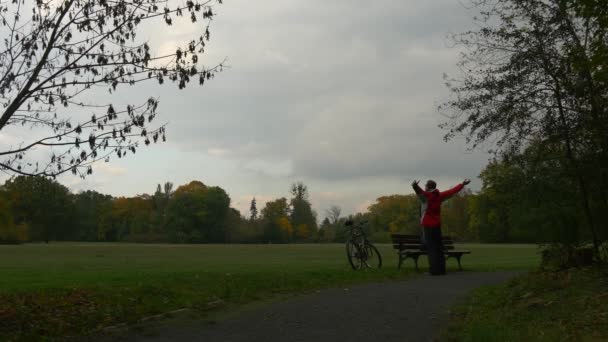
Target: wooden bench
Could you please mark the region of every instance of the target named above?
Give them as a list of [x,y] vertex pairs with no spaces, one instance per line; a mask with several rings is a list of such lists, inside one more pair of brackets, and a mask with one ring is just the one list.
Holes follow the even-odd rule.
[[[398,267],[400,270],[403,261],[410,257],[415,261],[416,270],[418,270],[418,258],[422,255],[426,255],[427,253],[420,235],[395,234],[391,234],[391,237],[394,249],[396,249],[398,254]],[[460,250],[455,250],[452,238],[449,236],[443,236],[442,240],[444,249],[444,252],[446,260],[450,258],[455,258],[458,262],[459,269],[462,270],[461,261],[462,255],[471,253],[470,251]]]

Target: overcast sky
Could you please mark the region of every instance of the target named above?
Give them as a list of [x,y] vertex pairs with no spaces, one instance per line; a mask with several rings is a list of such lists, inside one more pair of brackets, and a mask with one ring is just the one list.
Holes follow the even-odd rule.
[[[211,27],[211,43],[208,47],[207,64],[212,65],[227,57],[230,66],[203,87],[193,85],[181,92],[173,85],[140,87],[124,92],[120,96],[160,96],[159,122],[169,122],[166,143],[139,150],[136,156],[97,165],[93,176],[83,180],[73,176],[61,176],[60,181],[75,191],[91,189],[117,196],[153,193],[157,183],[170,181],[177,185],[197,180],[224,188],[232,198],[232,206],[247,214],[250,200],[256,196],[260,210],[265,201],[288,195],[290,183],[302,180],[309,188],[312,202],[321,219],[329,205],[339,205],[345,214],[364,210],[380,195],[412,193],[409,183],[414,179],[436,179],[440,188],[449,187],[467,177],[474,179],[473,188],[479,188],[478,174],[489,159],[483,152],[469,152],[461,139],[446,143],[442,139],[444,132],[436,126],[445,119],[437,111],[437,105],[448,96],[442,74],[455,75],[459,50],[449,46],[447,35],[471,28],[474,14],[456,0],[377,0],[373,1],[343,0],[322,1],[318,0],[226,0],[215,9],[218,14]],[[191,37],[193,27],[177,25],[173,30],[149,30],[145,32],[162,50]]]

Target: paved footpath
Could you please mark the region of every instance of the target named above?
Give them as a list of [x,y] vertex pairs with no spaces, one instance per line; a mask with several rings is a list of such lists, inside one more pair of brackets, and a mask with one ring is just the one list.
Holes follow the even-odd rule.
[[433,341],[439,330],[447,321],[449,306],[461,299],[471,290],[480,286],[504,282],[518,274],[517,272],[456,272],[440,277],[423,276],[404,281],[367,284],[343,288],[326,289],[314,294],[296,297],[281,302],[243,311],[216,322],[202,321],[178,327],[165,326],[143,332],[131,332],[113,341],[137,341],[154,342],[185,341],[226,342],[257,341],[261,342],[274,341],[296,342],[305,341],[319,342],[350,341],[380,342],[405,341]]

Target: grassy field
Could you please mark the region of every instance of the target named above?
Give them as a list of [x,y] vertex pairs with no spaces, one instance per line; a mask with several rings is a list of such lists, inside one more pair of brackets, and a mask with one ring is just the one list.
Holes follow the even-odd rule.
[[598,267],[593,268],[573,269],[557,272],[533,272],[519,277],[506,284],[478,289],[462,304],[453,308],[450,324],[443,334],[443,340],[448,341],[492,342],[498,341],[608,341],[608,271]]
[[[172,282],[179,278],[192,283],[198,277],[252,276],[267,275],[273,277],[281,275],[308,275],[313,276],[337,274],[344,279],[361,279],[348,268],[343,246],[339,244],[323,245],[170,245],[91,243],[52,243],[50,244],[30,244],[18,246],[0,246],[0,291],[7,292],[42,289],[93,286],[155,285],[159,282]],[[457,247],[470,250],[472,254],[463,257],[463,265],[468,270],[531,269],[538,265],[539,259],[535,245],[511,245],[465,244]],[[396,273],[396,255],[389,245],[378,245],[384,259],[384,270],[379,274],[391,276]],[[409,260],[404,264],[404,270],[413,269],[413,261]],[[455,261],[448,261],[449,269],[456,270]],[[421,258],[420,264],[421,268],[427,267],[425,258]],[[377,277],[367,274],[361,278]]]
[[[343,245],[167,245],[92,243],[52,243],[15,246],[0,246],[0,323],[0,335],[23,339],[84,334],[102,327],[123,322],[132,323],[143,317],[184,307],[205,311],[209,302],[242,303],[271,297],[280,294],[305,292],[319,288],[360,282],[399,279],[414,275],[412,261],[408,260],[401,271],[396,270],[396,256],[390,245],[378,245],[385,260],[381,271],[354,272],[348,267]],[[473,252],[462,259],[465,270],[534,269],[540,259],[535,245],[493,245],[472,244],[458,246]],[[456,270],[456,262],[448,261],[448,270]],[[421,269],[426,267],[425,260],[421,260]]]

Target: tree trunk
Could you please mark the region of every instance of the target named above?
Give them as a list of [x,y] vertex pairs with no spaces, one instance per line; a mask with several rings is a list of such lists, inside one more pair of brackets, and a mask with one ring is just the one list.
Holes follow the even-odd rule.
[[561,92],[561,84],[557,78],[552,75],[556,86],[554,94],[558,108],[559,117],[564,135],[566,148],[566,157],[570,165],[571,170],[578,184],[583,210],[587,220],[591,234],[595,253],[599,256],[599,240],[598,242],[597,232],[591,209],[589,198],[589,192],[586,183],[584,179],[584,175],[579,165],[578,161],[574,155],[572,147],[572,142],[569,130],[569,127],[565,117]]

